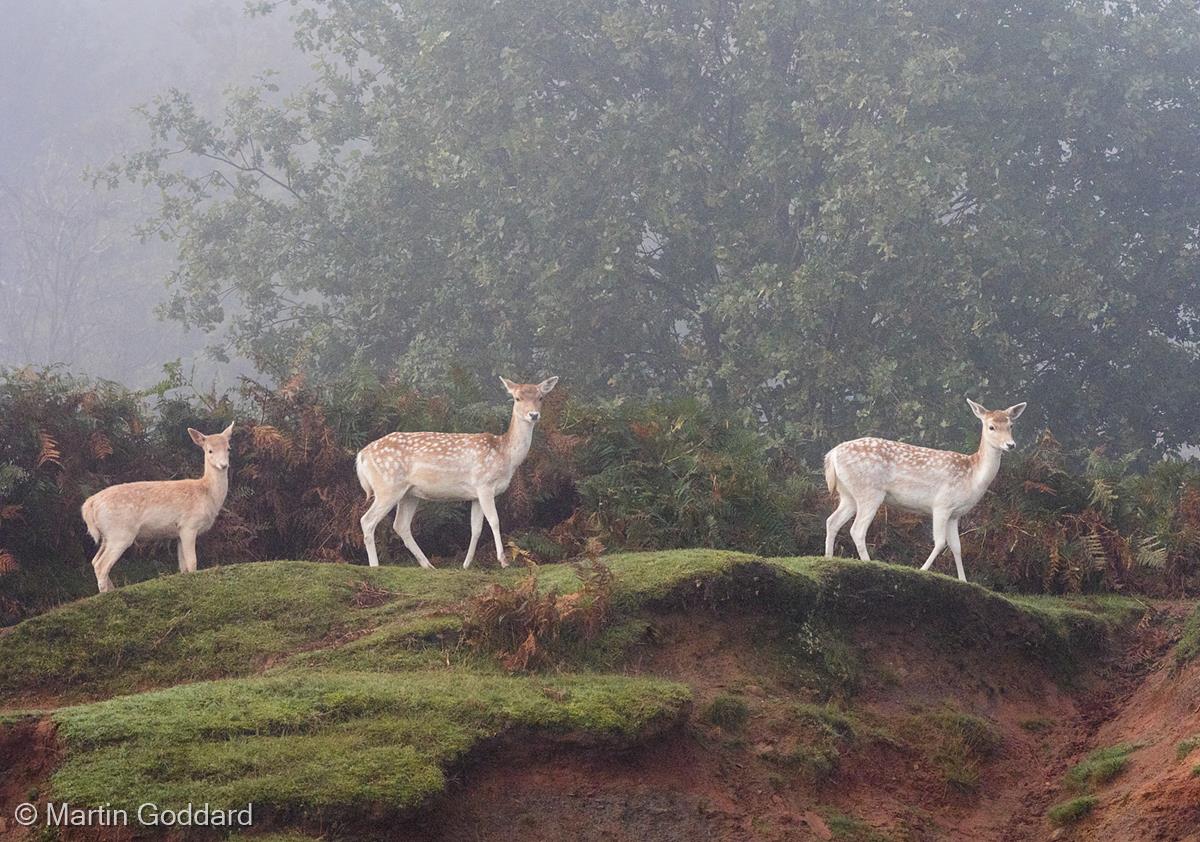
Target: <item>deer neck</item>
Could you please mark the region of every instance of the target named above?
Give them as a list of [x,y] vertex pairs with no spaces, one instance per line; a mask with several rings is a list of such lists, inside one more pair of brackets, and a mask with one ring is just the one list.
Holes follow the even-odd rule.
[[970,480],[973,487],[986,489],[995,477],[999,470],[1001,459],[1001,451],[987,444],[986,440],[981,435],[981,441],[977,452],[973,455]]
[[511,467],[515,468],[523,462],[531,447],[534,425],[519,415],[514,407],[509,427],[504,436],[504,450],[507,455]]
[[215,501],[218,506],[222,505],[227,494],[229,482],[229,469],[217,470],[211,467],[206,460],[201,481],[210,497]]

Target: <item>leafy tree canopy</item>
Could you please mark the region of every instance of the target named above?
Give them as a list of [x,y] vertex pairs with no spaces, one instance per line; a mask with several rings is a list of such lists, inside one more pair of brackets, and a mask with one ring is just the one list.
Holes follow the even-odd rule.
[[1200,20],[1194,3],[971,0],[500,0],[484,4],[445,0],[293,2],[297,43],[319,66],[317,81],[284,97],[267,78],[231,93],[222,119],[204,120],[186,94],[174,90],[146,110],[155,142],[126,161],[124,175],[162,188],[157,227],[179,245],[171,316],[210,329],[275,373],[300,365],[330,375],[354,365],[429,382],[458,365],[480,376],[560,374],[575,391],[599,395],[695,393],[757,420],[798,447],[819,451],[837,437],[870,431],[956,445],[974,433],[964,394],[998,406],[1029,400],[1032,430],[1040,419],[1070,443],[1165,449],[1199,440],[1196,278],[1200,216]]

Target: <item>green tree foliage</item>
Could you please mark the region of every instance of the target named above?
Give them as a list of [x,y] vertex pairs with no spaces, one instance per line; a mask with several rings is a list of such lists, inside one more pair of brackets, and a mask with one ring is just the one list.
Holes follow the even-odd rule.
[[960,400],[965,392],[1005,405],[1022,399],[1065,443],[1165,450],[1197,438],[1197,218],[1199,209],[1200,17],[1183,3],[843,0],[501,0],[494,2],[292,2],[298,44],[318,65],[318,81],[284,97],[268,79],[230,93],[223,120],[202,119],[187,94],[174,90],[147,110],[155,142],[127,160],[124,175],[162,188],[158,227],[179,244],[171,315],[206,329],[222,328],[229,343],[279,374],[301,364],[328,375],[354,362],[428,384],[459,363],[475,374],[552,368],[583,394],[698,394],[765,424],[811,457],[844,434],[869,431],[958,444],[973,425]]

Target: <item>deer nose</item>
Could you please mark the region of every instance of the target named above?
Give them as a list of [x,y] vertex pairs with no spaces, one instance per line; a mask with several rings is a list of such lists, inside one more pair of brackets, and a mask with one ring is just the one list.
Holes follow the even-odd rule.
[[540,412],[536,411],[531,411],[528,415],[529,419],[535,422],[540,419]]
[[1016,446],[1015,441],[1008,441],[1005,446],[1007,450],[1013,450]]

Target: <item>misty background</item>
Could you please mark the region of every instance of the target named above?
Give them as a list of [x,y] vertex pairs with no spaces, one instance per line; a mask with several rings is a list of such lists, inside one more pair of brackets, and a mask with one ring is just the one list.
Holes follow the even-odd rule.
[[155,194],[127,184],[118,191],[92,185],[95,174],[147,139],[146,121],[135,109],[172,87],[188,89],[203,112],[218,112],[226,86],[271,67],[297,81],[305,77],[306,61],[293,47],[292,30],[283,16],[248,17],[243,0],[50,0],[34,3],[5,2],[0,38],[0,366],[63,364],[69,370],[141,388],[160,380],[164,363],[178,359],[201,380],[226,385],[246,366],[217,364],[205,354],[206,335],[159,316],[175,248],[152,232],[143,237],[140,228],[152,214]]
[[144,388],[177,359],[176,378],[229,389],[246,372],[270,382],[365,383],[390,379],[427,390],[559,374],[572,394],[592,400],[692,398],[815,457],[840,437],[871,432],[939,445],[967,446],[975,437],[965,395],[994,406],[1029,401],[1025,423],[1077,448],[1169,456],[1200,439],[1197,263],[1200,252],[1200,24],[1187,4],[952,2],[767,3],[544,0],[469,8],[445,2],[59,2],[7,6],[0,92],[0,365],[47,365]]

